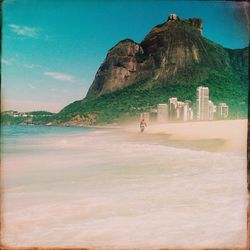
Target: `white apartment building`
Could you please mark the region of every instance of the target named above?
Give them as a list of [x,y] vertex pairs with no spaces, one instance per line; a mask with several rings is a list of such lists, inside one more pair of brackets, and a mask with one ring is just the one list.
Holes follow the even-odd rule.
[[220,118],[224,119],[228,117],[229,109],[228,105],[225,103],[219,103],[217,111],[218,117],[219,118]]
[[196,104],[197,120],[208,120],[209,118],[209,88],[207,87],[203,87],[201,86],[197,88],[196,95]]
[[189,108],[189,114],[188,112],[189,117],[189,120],[193,120],[194,119],[193,110],[192,108]]
[[169,118],[170,120],[174,120],[177,119],[177,111],[178,99],[175,97],[171,97],[173,98],[169,98],[169,103],[168,101],[169,107]]
[[210,99],[208,102],[208,120],[213,120],[214,119],[214,115],[216,112],[216,107]]

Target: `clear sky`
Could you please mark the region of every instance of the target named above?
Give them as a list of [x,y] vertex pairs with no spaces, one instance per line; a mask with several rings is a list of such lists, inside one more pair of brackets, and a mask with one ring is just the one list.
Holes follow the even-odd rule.
[[3,6],[2,69],[2,110],[8,110],[12,109],[21,111],[42,110],[57,112],[69,103],[83,98],[92,82],[96,72],[103,61],[109,49],[122,39],[130,38],[139,43],[154,26],[165,21],[170,13],[176,13],[180,18],[199,17],[203,19],[204,36],[228,48],[240,48],[248,46],[248,25],[249,21],[246,12],[247,2],[240,3],[217,1],[191,1],[129,0],[108,0],[104,1],[90,0],[5,0]]

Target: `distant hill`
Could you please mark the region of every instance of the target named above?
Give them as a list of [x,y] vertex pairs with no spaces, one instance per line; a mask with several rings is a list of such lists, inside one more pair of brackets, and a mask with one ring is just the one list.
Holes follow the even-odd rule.
[[42,125],[47,123],[51,121],[55,115],[55,113],[53,113],[46,111],[38,111],[24,112],[20,112],[13,110],[8,110],[10,111],[5,111],[1,112],[1,123],[5,125],[15,125],[24,124],[22,125],[29,124],[40,124]]

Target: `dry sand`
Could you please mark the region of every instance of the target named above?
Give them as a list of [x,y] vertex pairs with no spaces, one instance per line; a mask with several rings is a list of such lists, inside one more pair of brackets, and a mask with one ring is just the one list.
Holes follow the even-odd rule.
[[225,151],[246,152],[247,148],[247,120],[246,119],[242,120],[234,120],[212,121],[191,122],[181,123],[174,123],[148,124],[148,126],[143,134],[143,138],[139,132],[139,125],[132,124],[122,127],[123,130],[127,132],[138,140],[147,140],[151,142],[155,142],[166,143],[174,146],[181,147],[185,147],[195,149],[211,151]]

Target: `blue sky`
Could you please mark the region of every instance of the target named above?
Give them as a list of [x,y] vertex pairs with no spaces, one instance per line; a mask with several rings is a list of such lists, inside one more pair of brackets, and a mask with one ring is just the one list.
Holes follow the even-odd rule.
[[92,82],[96,72],[103,61],[109,49],[122,39],[130,38],[139,43],[154,26],[165,21],[169,13],[176,13],[180,18],[199,17],[203,19],[204,36],[228,48],[242,48],[248,45],[248,37],[246,8],[247,3],[239,3],[215,1],[170,1],[150,0],[146,1],[134,0],[112,0],[103,1],[93,0],[5,0],[3,6],[2,70],[2,110],[8,110],[12,109],[21,111],[42,110],[57,112],[69,103],[83,98]]

